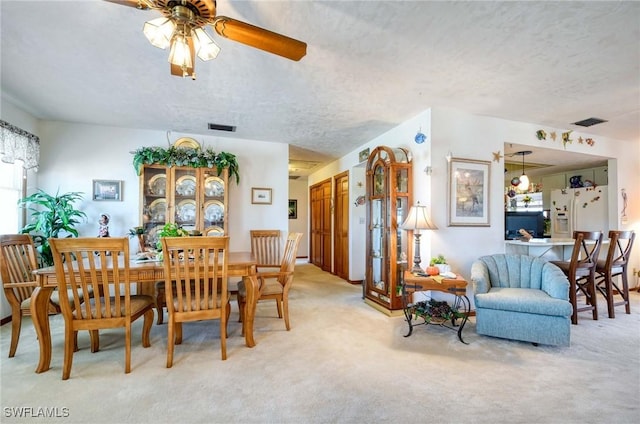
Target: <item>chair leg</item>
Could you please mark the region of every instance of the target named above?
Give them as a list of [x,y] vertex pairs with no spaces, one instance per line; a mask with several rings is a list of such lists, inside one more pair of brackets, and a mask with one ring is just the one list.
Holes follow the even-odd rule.
[[69,379],[72,365],[74,350],[74,341],[77,336],[77,331],[74,331],[71,325],[65,325],[65,333],[64,354],[63,369],[62,376],[62,380],[66,380]]
[[629,290],[627,274],[626,269],[623,269],[623,273],[621,274],[622,284],[623,287],[622,290],[623,297],[625,301],[625,310],[626,314],[630,314],[630,307]]
[[153,322],[154,314],[152,309],[145,312],[144,317],[142,335],[142,345],[146,348],[150,347],[150,332]]
[[612,319],[615,318],[614,296],[613,293],[613,283],[612,276],[610,270],[608,270],[604,275],[605,290],[606,296],[608,313],[608,317]]
[[239,317],[238,322],[243,322],[243,307],[245,299],[240,297],[240,295],[237,295],[237,298],[236,298],[238,306],[239,312]]
[[576,289],[576,285],[575,281],[570,281],[569,294],[569,299],[572,306],[573,312],[572,311],[571,321],[573,325],[577,325],[578,323],[577,308],[576,296],[577,297]]
[[221,356],[222,360],[226,360],[227,358],[226,350],[227,328],[226,329],[227,321],[226,314],[222,315],[221,314],[220,323],[221,345]]
[[589,302],[591,305],[593,309],[592,310],[592,316],[593,320],[598,320],[597,299],[596,295],[595,282],[595,277],[592,275],[588,280],[588,285],[587,289],[589,294],[590,302]]
[[98,330],[89,330],[90,335],[91,347],[91,352],[94,353],[99,351],[99,334]]
[[282,319],[283,317],[281,302],[281,299],[275,299],[277,309],[278,317],[278,318]]
[[289,311],[288,304],[288,297],[284,297],[282,301],[283,305],[284,314],[285,326],[287,331],[290,331]]
[[167,329],[168,327],[167,348],[167,360],[166,367],[171,368],[172,366],[174,350],[174,327],[175,323],[172,316],[170,315],[168,320],[168,324]]
[[127,374],[131,372],[131,323],[127,322],[125,326],[125,373]]
[[175,344],[179,344],[178,345],[182,343],[183,336],[182,331],[182,322],[178,322],[174,324],[175,330]]
[[165,295],[164,292],[163,292],[159,290],[156,297],[157,322],[158,325],[161,325],[163,322],[163,308]]
[[12,319],[11,342],[9,354],[9,358],[14,357],[17,347],[20,335],[21,327],[22,316],[22,312],[19,308],[15,309],[15,307],[12,311]]

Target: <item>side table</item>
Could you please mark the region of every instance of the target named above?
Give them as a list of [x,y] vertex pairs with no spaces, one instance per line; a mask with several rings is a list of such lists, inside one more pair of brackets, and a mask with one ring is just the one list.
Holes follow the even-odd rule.
[[[409,271],[405,271],[403,276],[402,289],[402,297],[404,314],[409,327],[409,330],[405,337],[409,337],[412,333],[413,327],[418,325],[437,324],[446,328],[457,330],[459,339],[462,343],[467,344],[462,338],[462,331],[467,321],[470,310],[470,302],[466,294],[467,283],[462,277],[458,276],[454,279],[446,278],[439,276],[424,277],[415,275]],[[451,326],[447,325],[448,320],[438,319],[439,322],[434,323],[422,316],[423,322],[414,322],[416,306],[409,298],[415,291],[438,291],[446,293],[453,294],[455,298],[453,309],[457,311],[461,310],[463,316],[461,324],[457,327],[456,322],[457,318],[454,314],[451,319]]]

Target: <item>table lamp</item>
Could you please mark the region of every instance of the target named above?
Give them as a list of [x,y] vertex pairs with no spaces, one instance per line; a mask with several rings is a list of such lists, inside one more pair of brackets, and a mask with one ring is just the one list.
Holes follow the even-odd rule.
[[410,272],[424,272],[420,267],[421,260],[420,253],[420,244],[421,230],[436,230],[437,228],[430,220],[428,215],[426,206],[422,206],[419,201],[416,206],[412,206],[407,217],[400,227],[401,229],[409,231],[409,230],[414,231],[415,242],[414,257],[414,265]]

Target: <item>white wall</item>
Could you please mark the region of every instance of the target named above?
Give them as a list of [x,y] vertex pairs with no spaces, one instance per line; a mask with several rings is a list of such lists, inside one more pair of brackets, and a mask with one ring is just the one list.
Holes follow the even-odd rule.
[[[421,251],[424,267],[431,256],[442,254],[448,259],[454,270],[468,278],[472,262],[482,255],[504,252],[504,225],[503,182],[504,158],[499,162],[493,162],[493,152],[500,151],[504,154],[504,143],[508,142],[555,149],[561,153],[564,149],[561,142],[538,141],[534,132],[542,128],[549,132],[554,130],[559,134],[567,129],[554,129],[534,124],[477,116],[451,109],[435,108],[418,115],[323,168],[309,177],[309,186],[353,167],[358,163],[357,153],[367,147],[374,148],[380,145],[408,148],[413,154],[414,201],[429,205],[433,222],[439,229],[422,236]],[[614,140],[575,131],[571,134],[575,140],[580,136],[597,140],[593,147],[575,142],[566,146],[566,150],[612,158],[609,162],[610,210],[610,228],[631,229],[640,232],[640,170],[640,142]],[[454,157],[491,161],[490,192],[490,227],[447,227],[447,206],[448,164],[445,158],[450,151]],[[350,278],[362,278],[364,266],[360,251],[355,251],[351,253],[352,270],[357,270]],[[621,223],[619,219],[622,204],[620,188],[625,188],[628,194],[627,223]],[[351,231],[352,245],[365,244],[365,233],[361,231]],[[414,143],[413,139],[419,127],[427,136],[427,141],[420,145]],[[640,254],[634,254],[630,268],[640,269]],[[427,166],[431,166],[431,175],[424,172]],[[631,278],[631,284],[635,285],[637,278]],[[359,268],[355,261],[362,263]]]
[[[88,222],[77,227],[81,236],[96,236],[98,232],[98,218],[101,213],[108,213],[111,217],[109,228],[111,236],[125,236],[130,228],[139,224],[139,179],[132,165],[133,151],[142,146],[169,146],[168,138],[172,142],[183,136],[191,136],[199,141],[204,148],[211,147],[217,152],[222,151],[236,154],[240,171],[240,184],[230,180],[229,195],[229,221],[230,247],[233,251],[250,250],[249,232],[250,228],[273,228],[288,232],[287,208],[288,204],[288,148],[287,144],[228,138],[174,133],[167,136],[166,132],[57,122],[42,122],[41,127],[41,154],[38,187],[48,192],[80,191],[84,193],[84,202],[77,206],[87,214]],[[91,201],[93,179],[123,180],[123,201]],[[251,187],[272,188],[272,205],[251,205]],[[251,149],[246,147],[251,142]]]
[[308,258],[309,252],[309,206],[309,191],[306,179],[298,179],[296,180],[289,180],[289,199],[293,199],[297,200],[297,218],[288,220],[289,224],[288,229],[289,232],[299,232],[303,233],[303,237],[300,242],[296,257],[300,258],[304,257]]

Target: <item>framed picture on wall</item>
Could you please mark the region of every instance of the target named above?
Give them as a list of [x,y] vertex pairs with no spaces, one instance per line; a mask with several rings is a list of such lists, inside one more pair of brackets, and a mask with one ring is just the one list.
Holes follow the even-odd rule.
[[92,199],[95,201],[122,201],[122,188],[123,180],[93,180],[93,195]]
[[272,204],[272,188],[252,188],[252,196],[251,198],[252,204]]
[[291,219],[297,219],[297,200],[295,199],[289,199],[288,204],[288,218]]
[[457,158],[452,158],[449,164],[448,205],[448,226],[489,226],[489,196],[490,162]]

